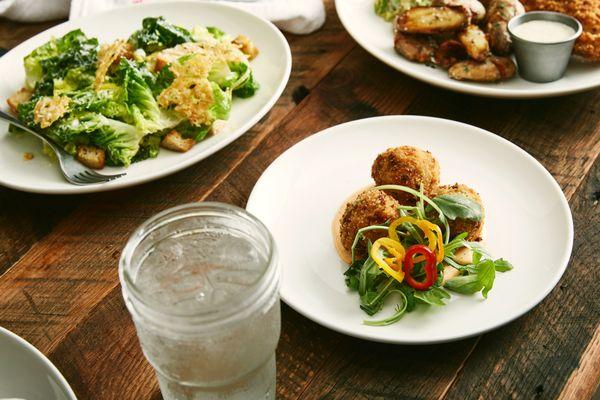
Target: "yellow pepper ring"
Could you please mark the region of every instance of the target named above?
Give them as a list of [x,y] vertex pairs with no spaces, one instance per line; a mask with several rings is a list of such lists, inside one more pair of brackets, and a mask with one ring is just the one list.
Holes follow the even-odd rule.
[[[404,223],[410,223],[420,228],[427,238],[428,242],[428,247],[435,252],[437,246],[438,250],[436,260],[437,264],[443,260],[444,256],[443,238],[441,230],[437,225],[425,220],[421,220],[408,216],[401,217],[393,221],[388,228],[388,234],[391,239],[398,242],[400,241],[396,230],[398,226]],[[417,257],[414,262],[424,261]]]
[[[399,282],[402,282],[404,278],[404,273],[402,267],[402,261],[404,257],[405,250],[401,243],[386,237],[375,240],[371,248],[371,257],[387,274],[395,279]],[[383,259],[379,251],[384,246],[388,253],[394,256],[393,258],[389,258]],[[391,264],[395,265],[398,268],[393,268]]]

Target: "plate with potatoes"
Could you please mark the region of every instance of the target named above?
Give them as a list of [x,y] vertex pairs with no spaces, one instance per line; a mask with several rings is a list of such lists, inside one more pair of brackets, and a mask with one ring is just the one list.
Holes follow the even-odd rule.
[[600,86],[600,60],[580,51],[580,40],[585,40],[586,31],[597,29],[583,21],[584,35],[578,40],[565,73],[559,80],[547,83],[537,83],[525,80],[519,74],[519,68],[514,56],[513,45],[507,23],[514,17],[529,11],[535,11],[541,7],[530,2],[523,4],[517,0],[336,0],[336,8],[342,24],[355,40],[370,53],[388,65],[412,77],[442,88],[475,95],[503,98],[536,98],[562,95],[584,91]]

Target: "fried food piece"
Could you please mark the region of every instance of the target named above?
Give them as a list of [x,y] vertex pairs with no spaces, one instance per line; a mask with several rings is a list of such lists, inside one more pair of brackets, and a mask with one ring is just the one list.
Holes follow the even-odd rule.
[[596,0],[523,0],[522,3],[528,11],[542,10],[559,12],[567,14],[572,16],[579,20],[583,26],[583,32],[576,42],[574,48],[574,53],[584,58],[589,61],[600,61],[600,3]]
[[460,61],[469,58],[465,46],[459,41],[454,39],[450,39],[446,40],[439,45],[436,51],[435,58],[435,63],[446,69],[447,69],[454,64]]
[[458,36],[459,40],[464,46],[469,56],[475,60],[482,61],[486,59],[490,54],[490,47],[485,34],[477,25],[468,25]]
[[[379,190],[368,189],[357,196],[356,199],[348,203],[340,220],[340,232],[339,232],[341,243],[345,250],[350,251],[356,235],[359,229],[372,225],[384,224],[389,220],[395,219],[399,217],[399,203],[391,196]],[[361,246],[363,252],[366,247],[367,240],[374,241],[383,236],[387,236],[387,231],[380,230],[370,231],[365,233]]]
[[486,31],[489,36],[489,40],[492,51],[496,54],[501,55],[507,55],[511,53],[512,49],[512,41],[509,34],[507,25],[512,18],[525,12],[523,5],[517,0],[489,0],[486,22]]
[[486,14],[486,10],[484,6],[480,1],[476,0],[434,0],[432,6],[440,6],[459,7],[466,11],[469,21],[474,22],[482,21]]
[[83,164],[88,167],[94,169],[100,169],[104,168],[105,164],[105,151],[101,149],[94,146],[79,145],[76,149],[76,159]]
[[470,60],[462,61],[452,65],[448,71],[450,78],[457,80],[463,80],[481,82],[494,82],[511,78],[516,73],[516,67],[513,61],[507,57],[498,57],[492,56],[481,62]]
[[458,30],[467,24],[468,19],[465,11],[459,8],[453,8],[452,7],[415,7],[399,15],[396,22],[396,29],[402,32],[416,34],[432,34],[450,31],[454,31]]
[[438,187],[435,196],[445,195],[449,194],[460,195],[467,197],[476,202],[481,206],[483,215],[480,221],[461,219],[449,220],[450,236],[453,237],[464,232],[468,233],[466,240],[471,241],[479,241],[482,239],[481,235],[484,222],[485,214],[481,198],[476,191],[464,184],[455,183],[454,185],[446,185]]
[[29,101],[33,93],[32,91],[26,88],[22,88],[16,92],[7,99],[7,103],[10,109],[13,114],[18,114],[18,108],[19,104]]
[[179,152],[186,152],[192,148],[196,143],[193,138],[183,138],[177,130],[173,130],[165,136],[160,143],[161,147],[174,151]]
[[[381,185],[392,184],[406,186],[418,191],[422,184],[425,195],[429,195],[434,192],[439,184],[440,170],[439,164],[429,151],[425,151],[411,146],[400,146],[402,147],[391,148],[378,155],[372,166],[372,176],[377,185]],[[399,191],[390,191],[390,194],[403,205],[412,205],[416,203],[416,197],[408,193]]]
[[409,60],[421,63],[434,62],[436,50],[435,43],[430,37],[406,34],[396,29],[394,41],[394,47],[397,53]]

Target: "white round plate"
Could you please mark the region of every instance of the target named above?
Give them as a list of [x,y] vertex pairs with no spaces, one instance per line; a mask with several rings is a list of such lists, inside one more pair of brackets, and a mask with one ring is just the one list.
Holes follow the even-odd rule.
[[387,22],[374,13],[374,0],[335,0],[336,9],[342,23],[351,36],[366,50],[380,60],[392,67],[412,77],[436,86],[459,92],[489,97],[508,98],[536,98],[563,95],[587,90],[600,86],[600,63],[585,63],[580,61],[572,60],[563,78],[555,82],[540,84],[527,81],[517,76],[507,81],[498,83],[485,83],[463,82],[450,79],[446,70],[439,68],[434,69],[423,64],[411,62],[395,52],[393,42],[392,24]]
[[[559,186],[545,168],[523,150],[502,138],[475,127],[447,120],[413,116],[393,116],[360,120],[336,126],[307,138],[286,151],[265,171],[253,190],[246,208],[263,221],[273,234],[279,248],[282,277],[281,295],[285,302],[303,315],[324,326],[349,335],[375,341],[408,344],[444,342],[476,335],[504,324],[522,315],[541,301],[557,283],[568,262],[573,242],[573,225],[569,206]],[[497,274],[493,289],[485,301],[480,294],[469,296],[455,294],[445,307],[421,306],[403,317],[398,323],[384,327],[365,326],[362,321],[369,317],[359,308],[359,296],[345,287],[343,272],[348,268],[338,257],[332,240],[332,222],[338,210],[352,193],[373,183],[370,177],[371,165],[378,154],[388,148],[401,145],[411,145],[431,151],[441,164],[441,182],[447,184],[461,182],[475,188],[482,197],[486,212],[484,240],[486,247],[495,258],[502,257],[514,263],[513,271]],[[392,313],[393,301],[374,318],[381,319]]]
[[[26,41],[0,58],[0,97],[1,107],[6,107],[5,99],[22,86],[24,81],[23,58],[35,48],[53,37],[60,36],[73,29],[80,28],[90,37],[96,37],[102,42],[110,42],[118,38],[126,38],[141,27],[142,18],[162,15],[171,22],[189,28],[196,25],[217,26],[232,35],[243,34],[251,38],[260,50],[260,55],[252,61],[252,68],[261,89],[250,99],[235,99],[225,131],[199,143],[186,153],[181,154],[162,149],[158,157],[133,164],[128,168],[104,168],[103,173],[127,172],[127,176],[108,183],[85,186],[77,186],[67,183],[61,176],[57,166],[43,153],[41,143],[30,135],[15,135],[7,133],[7,125],[0,121],[0,185],[24,191],[57,194],[70,194],[105,191],[139,184],[173,173],[191,165],[211,155],[242,135],[268,112],[280,96],[288,80],[291,69],[291,53],[287,41],[274,25],[247,12],[227,5],[211,2],[174,2],[137,5],[67,22],[52,28]],[[35,157],[27,162],[23,156],[25,152],[32,152]]]
[[0,326],[0,374],[0,399],[47,400],[76,400],[76,396],[64,378],[54,365],[36,348],[20,337]]

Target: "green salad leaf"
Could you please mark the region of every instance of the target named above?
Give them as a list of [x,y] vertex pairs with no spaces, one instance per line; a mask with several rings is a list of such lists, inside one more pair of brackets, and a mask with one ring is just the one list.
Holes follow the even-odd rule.
[[[77,74],[93,74],[96,66],[98,43],[96,38],[87,38],[81,30],[74,30],[57,39],[53,39],[41,46],[25,57],[24,62],[26,77],[26,86],[31,89],[35,89],[34,96],[46,95],[51,97],[54,93],[54,82],[63,78],[73,69],[78,69]],[[71,83],[75,82],[72,75]]]
[[174,127],[182,121],[182,118],[172,112],[160,108],[152,92],[152,90],[144,78],[144,75],[141,68],[133,62],[126,59],[122,59],[119,65],[119,73],[122,78],[122,83],[125,93],[125,102],[129,109],[136,127],[145,133],[160,131]]
[[193,41],[191,33],[184,28],[171,24],[162,17],[155,18],[149,17],[143,20],[142,25],[142,29],[137,31],[130,37],[129,41],[138,49],[142,49],[148,54],[181,44]]
[[480,204],[466,196],[457,194],[446,194],[435,197],[432,200],[442,211],[447,218],[451,220],[462,219],[480,221],[484,215]]

